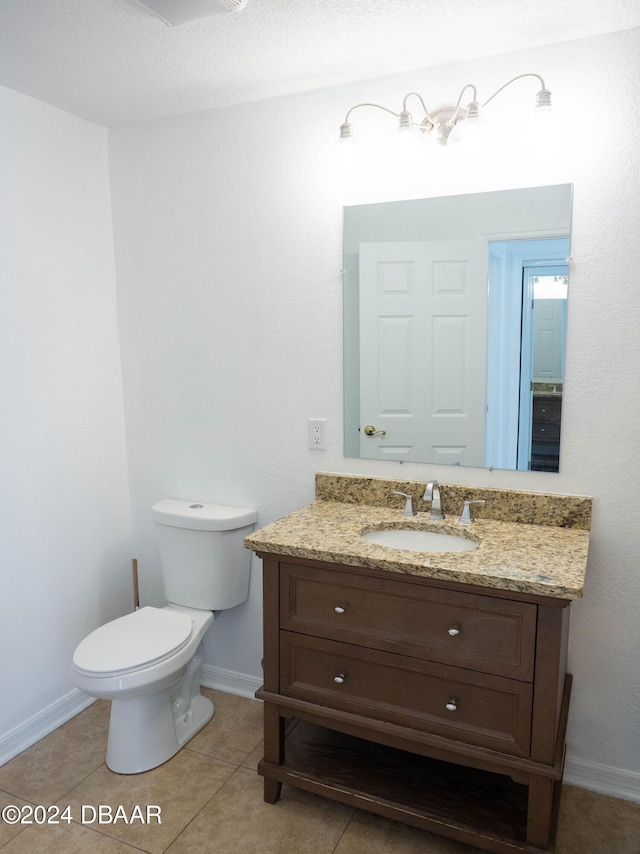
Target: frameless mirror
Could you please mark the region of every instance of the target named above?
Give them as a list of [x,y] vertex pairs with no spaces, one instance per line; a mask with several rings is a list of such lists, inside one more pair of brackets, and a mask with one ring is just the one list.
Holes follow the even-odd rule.
[[507,469],[558,471],[564,367],[569,248],[572,202],[571,184],[467,195],[352,206],[344,208],[344,456]]

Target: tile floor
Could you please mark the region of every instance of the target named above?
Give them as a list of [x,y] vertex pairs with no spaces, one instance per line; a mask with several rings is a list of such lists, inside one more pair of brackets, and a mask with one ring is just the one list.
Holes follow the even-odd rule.
[[[133,854],[140,851],[152,854],[347,854],[472,854],[476,849],[285,786],[276,806],[263,803],[262,782],[254,770],[262,752],[262,703],[203,688],[217,708],[214,718],[184,749],[162,766],[143,774],[127,776],[111,773],[104,764],[109,706],[100,701],[0,768],[0,804],[70,806],[70,814],[84,817],[86,821],[23,827],[0,823],[0,851],[4,854]],[[566,786],[563,794],[556,854],[640,854],[640,805]],[[114,812],[120,804],[124,815],[131,818],[134,807],[160,806],[161,825],[151,810],[150,823],[119,821],[99,824],[87,806],[110,805]]]

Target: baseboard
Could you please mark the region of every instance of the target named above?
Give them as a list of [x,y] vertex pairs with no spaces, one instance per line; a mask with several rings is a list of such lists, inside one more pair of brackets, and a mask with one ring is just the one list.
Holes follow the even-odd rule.
[[[90,706],[95,700],[77,689],[73,689],[63,697],[0,737],[0,767],[16,756]],[[568,757],[565,764],[564,783],[613,797],[640,803],[640,773]],[[262,684],[262,678],[209,665],[202,665],[201,684],[206,687],[249,698],[254,698],[255,693]]]
[[205,687],[253,699],[256,691],[262,686],[262,678],[210,665],[203,664],[201,670],[201,684]]
[[563,783],[591,790],[608,796],[640,803],[640,773],[638,773],[596,763],[592,763],[567,757],[565,764]]
[[[0,736],[0,767],[8,762],[94,703],[95,699],[74,688],[64,696],[12,729]],[[201,675],[201,683],[206,687],[253,699],[262,682],[261,678],[203,664]]]
[[46,736],[91,705],[96,700],[77,689],[73,689],[67,694],[10,731],[0,736],[0,766],[4,764]]

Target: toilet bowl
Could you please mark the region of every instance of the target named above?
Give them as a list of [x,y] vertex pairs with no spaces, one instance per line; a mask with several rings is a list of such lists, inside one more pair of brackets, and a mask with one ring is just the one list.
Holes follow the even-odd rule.
[[203,656],[203,637],[213,622],[215,611],[236,606],[248,598],[250,555],[243,547],[244,536],[251,530],[256,517],[255,510],[185,502],[172,499],[159,502],[153,507],[154,519],[160,527],[160,547],[164,587],[170,601],[164,608],[143,607],[96,629],[78,645],[73,656],[71,675],[75,685],[90,696],[112,701],[106,759],[106,764],[114,773],[133,774],[149,770],[167,761],[212,718],[215,710],[211,701],[200,694],[200,673]]
[[214,711],[211,701],[200,694],[199,674],[202,657],[202,638],[214,619],[213,612],[170,605],[162,609],[147,607],[117,619],[96,630],[81,642],[73,655],[73,673],[75,685],[91,696],[112,701],[106,763],[111,770],[122,774],[141,773],[167,761],[212,718]]

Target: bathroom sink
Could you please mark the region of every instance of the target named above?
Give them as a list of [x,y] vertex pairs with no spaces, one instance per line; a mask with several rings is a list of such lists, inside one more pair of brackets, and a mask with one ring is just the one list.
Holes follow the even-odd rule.
[[411,529],[388,529],[368,532],[362,535],[367,540],[376,544],[397,549],[424,552],[455,552],[471,550],[476,548],[479,544],[469,539],[451,534]]

